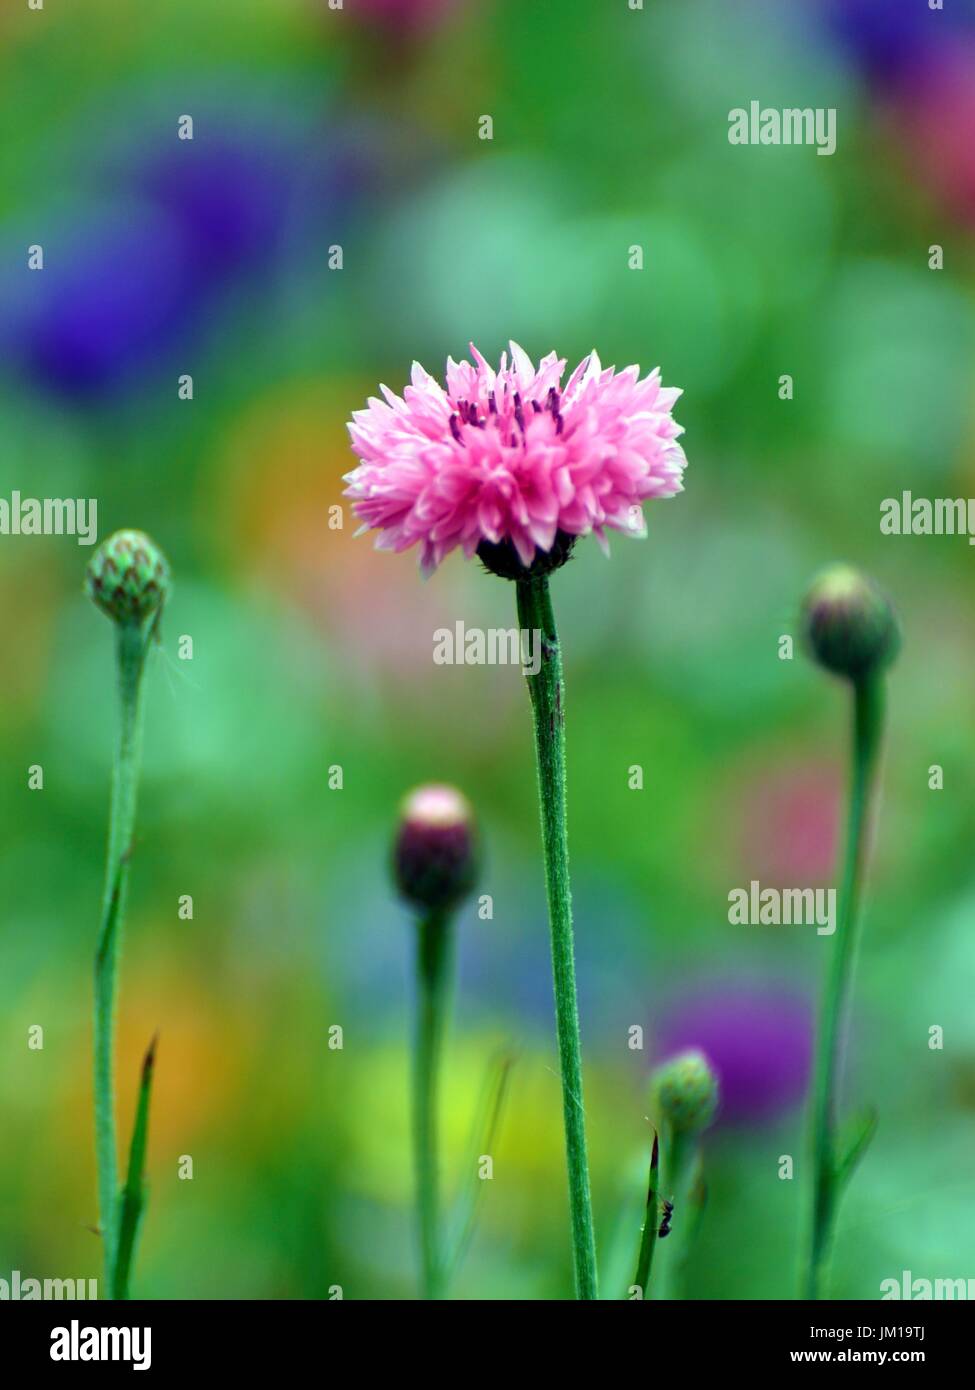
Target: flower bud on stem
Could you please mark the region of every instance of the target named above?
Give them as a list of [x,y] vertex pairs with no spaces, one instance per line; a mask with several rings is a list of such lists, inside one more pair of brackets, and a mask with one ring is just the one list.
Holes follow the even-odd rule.
[[863,887],[877,787],[884,726],[884,672],[896,657],[900,644],[900,625],[889,599],[871,580],[846,566],[835,566],[816,579],[805,599],[803,617],[807,649],[820,666],[849,682],[852,695],[852,740],[845,854],[838,923],[820,1009],[811,1115],[814,1186],[811,1238],[804,1290],[809,1300],[823,1297],[838,1204],[842,1191],[873,1132],[868,1124],[848,1146],[838,1140],[837,1096],[844,1033],[856,955]]
[[399,894],[417,912],[416,943],[417,1012],[413,1079],[413,1134],[418,1228],[424,1299],[441,1300],[447,1296],[448,1260],[443,1237],[439,1178],[438,1101],[442,1050],[449,1015],[454,946],[453,915],[461,900],[473,890],[478,868],[477,839],[472,812],[465,798],[451,786],[431,785],[416,788],[404,801],[393,854],[393,874]]
[[108,847],[102,915],[95,961],[94,1002],[94,1103],[100,1227],[104,1243],[105,1285],[113,1296],[116,1290],[121,1204],[117,1173],[114,1054],[117,977],[130,856],[134,831],[141,744],[143,679],[148,652],[154,639],[168,589],[168,567],[159,549],[139,531],[118,532],[98,547],[87,569],[88,596],[115,623],[120,722],[111,793]]
[[655,1070],[652,1080],[654,1102],[664,1128],[663,1194],[671,1204],[672,1233],[657,1279],[657,1298],[667,1301],[679,1297],[683,1273],[701,1211],[690,1196],[700,1173],[700,1136],[712,1123],[719,1104],[719,1087],[717,1075],[707,1057],[699,1051],[691,1049],[670,1058]]

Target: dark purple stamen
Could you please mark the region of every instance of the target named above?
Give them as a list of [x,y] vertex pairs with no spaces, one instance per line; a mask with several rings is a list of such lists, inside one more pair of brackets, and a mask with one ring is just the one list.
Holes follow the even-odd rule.
[[563,428],[563,420],[559,410],[560,402],[560,395],[555,387],[551,387],[546,398],[546,409],[550,411],[554,420],[557,434],[561,436]]
[[451,432],[455,440],[459,443],[461,440],[460,428],[457,414],[451,414],[450,419],[450,426]]

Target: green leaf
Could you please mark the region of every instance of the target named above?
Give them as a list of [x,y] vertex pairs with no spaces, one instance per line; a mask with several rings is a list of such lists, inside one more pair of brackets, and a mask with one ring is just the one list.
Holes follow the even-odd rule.
[[841,1188],[846,1185],[873,1138],[877,1128],[878,1116],[876,1108],[870,1107],[848,1120],[837,1137],[835,1171],[837,1184]]
[[649,1285],[652,1269],[653,1258],[661,1222],[659,1207],[659,1143],[656,1131],[654,1133],[651,1155],[644,1222],[636,1271],[632,1284],[641,1288],[644,1298],[649,1297]]
[[454,1218],[456,1236],[445,1262],[447,1278],[451,1278],[459,1267],[470,1243],[475,1228],[478,1201],[483,1184],[477,1175],[478,1160],[482,1154],[489,1153],[497,1133],[506,1098],[511,1070],[517,1058],[506,1050],[501,1052],[489,1063],[472,1127],[471,1154],[467,1171],[467,1178],[457,1202]]
[[119,1196],[119,1239],[113,1275],[111,1297],[125,1301],[128,1297],[128,1285],[136,1242],[146,1202],[144,1174],[149,1112],[157,1037],[154,1036],[145,1055],[141,1071],[140,1086],[130,1151],[126,1183]]

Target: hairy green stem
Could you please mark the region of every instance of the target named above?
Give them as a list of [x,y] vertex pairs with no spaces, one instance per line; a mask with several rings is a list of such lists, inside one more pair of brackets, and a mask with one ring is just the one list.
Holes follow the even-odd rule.
[[884,687],[880,675],[853,684],[853,720],[850,786],[843,880],[837,929],[820,1009],[812,1108],[814,1187],[811,1239],[805,1289],[808,1299],[822,1298],[833,1237],[837,1207],[842,1188],[843,1166],[837,1147],[838,1088],[843,1039],[856,955],[861,902],[884,722]]
[[422,1269],[422,1288],[424,1299],[441,1300],[446,1294],[446,1260],[441,1231],[438,1126],[439,1076],[448,1013],[453,945],[453,932],[449,914],[432,911],[417,927],[417,967],[418,1007],[415,1054],[413,1119],[418,1224]]
[[114,1047],[118,965],[131,844],[134,829],[141,740],[143,671],[154,624],[119,623],[116,627],[116,651],[120,713],[120,724],[111,795],[108,847],[102,917],[95,962],[94,1015],[94,1106],[100,1228],[104,1246],[105,1284],[110,1293],[114,1290],[120,1214],[115,1108]]
[[597,1298],[597,1275],[588,1168],[568,860],[564,720],[564,689],[561,655],[547,577],[534,577],[517,581],[517,609],[521,629],[526,633],[540,632],[541,658],[539,673],[527,677],[533,713],[547,896],[550,922],[552,963],[562,1092],[576,1297],[589,1300]]

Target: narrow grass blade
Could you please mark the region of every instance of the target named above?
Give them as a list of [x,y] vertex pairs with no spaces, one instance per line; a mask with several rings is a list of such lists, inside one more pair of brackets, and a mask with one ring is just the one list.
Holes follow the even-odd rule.
[[841,1190],[849,1180],[872,1140],[877,1128],[878,1116],[877,1110],[871,1107],[851,1119],[837,1140],[838,1158],[836,1166],[836,1176],[837,1186]]
[[157,1037],[154,1036],[145,1055],[142,1067],[138,1100],[131,1144],[126,1182],[119,1199],[119,1238],[111,1291],[112,1298],[123,1300],[128,1299],[128,1288],[134,1252],[146,1200],[144,1175],[149,1113]]
[[488,1067],[472,1127],[471,1152],[467,1169],[467,1176],[457,1203],[454,1218],[455,1238],[447,1258],[447,1279],[456,1274],[472,1238],[476,1224],[477,1208],[482,1186],[477,1170],[480,1156],[490,1152],[497,1134],[507,1094],[511,1071],[516,1059],[512,1053],[504,1050],[494,1058]]
[[614,1191],[615,1214],[609,1234],[600,1241],[600,1297],[602,1301],[618,1301],[632,1296],[632,1279],[634,1268],[634,1230],[641,1229],[645,1216],[646,1150],[642,1145],[639,1150],[631,1151],[626,1164],[621,1164]]
[[99,930],[96,957],[96,969],[101,969],[110,951],[116,937],[119,923],[125,872],[130,855],[127,851],[120,858],[113,877],[110,890],[104,908]]
[[655,1130],[651,1154],[645,1216],[636,1271],[633,1283],[643,1291],[644,1299],[648,1296],[653,1258],[660,1223],[659,1208],[659,1139]]

